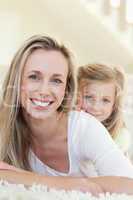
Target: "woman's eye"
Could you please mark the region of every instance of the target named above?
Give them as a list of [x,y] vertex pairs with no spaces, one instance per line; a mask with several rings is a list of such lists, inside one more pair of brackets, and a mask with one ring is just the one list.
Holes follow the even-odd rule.
[[35,74],[31,74],[33,75],[29,75],[28,78],[33,80],[37,80],[38,78],[39,77]]
[[54,82],[58,84],[62,83],[62,80],[58,79],[53,79],[53,83]]
[[89,96],[87,95],[83,97],[87,100],[93,99],[92,98],[92,96]]

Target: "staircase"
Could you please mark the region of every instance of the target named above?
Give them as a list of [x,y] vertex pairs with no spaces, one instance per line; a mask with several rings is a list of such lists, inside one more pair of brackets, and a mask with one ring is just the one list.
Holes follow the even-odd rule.
[[116,34],[115,35],[125,47],[126,48],[128,49],[130,53],[133,53],[133,16],[132,12],[133,4],[133,0],[80,0],[84,7],[85,5],[86,9],[98,18],[101,24],[102,23],[112,34]]

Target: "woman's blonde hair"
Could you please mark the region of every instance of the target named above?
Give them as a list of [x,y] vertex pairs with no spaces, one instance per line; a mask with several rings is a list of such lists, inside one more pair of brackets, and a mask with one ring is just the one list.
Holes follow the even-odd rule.
[[[71,108],[71,104],[75,91],[75,85],[74,66],[72,60],[72,55],[70,51],[63,45],[59,43],[55,40],[49,37],[38,35],[30,38],[26,40],[22,47],[18,50],[12,61],[11,65],[4,82],[3,86],[3,90],[2,101],[0,107],[0,160],[2,160],[17,167],[23,168],[24,169],[31,170],[30,165],[28,159],[29,149],[32,141],[32,137],[28,130],[28,126],[23,117],[22,112],[22,108],[20,104],[20,88],[23,69],[28,58],[32,53],[34,51],[38,49],[43,49],[47,51],[55,50],[61,53],[66,59],[68,63],[68,69],[69,67],[66,86],[65,95],[61,105],[58,109],[58,112],[63,112],[67,113]],[[27,134],[28,131],[28,136]]]
[[122,68],[121,68],[117,66],[111,66],[103,64],[99,64],[97,63],[95,64],[87,64],[89,65],[79,67],[78,72],[78,91],[79,95],[81,90],[87,85],[97,81],[106,83],[109,82],[114,82],[116,90],[115,93],[115,100],[112,113],[111,114],[108,119],[106,119],[103,123],[104,126],[106,127],[113,138],[119,133],[120,129],[124,127],[125,125],[123,119],[122,112],[123,100],[125,88],[125,74]]

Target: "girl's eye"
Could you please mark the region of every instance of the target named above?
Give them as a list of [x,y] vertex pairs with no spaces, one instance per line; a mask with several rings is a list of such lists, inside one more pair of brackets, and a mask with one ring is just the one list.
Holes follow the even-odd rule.
[[108,103],[110,103],[110,100],[108,99],[103,99],[103,102]]

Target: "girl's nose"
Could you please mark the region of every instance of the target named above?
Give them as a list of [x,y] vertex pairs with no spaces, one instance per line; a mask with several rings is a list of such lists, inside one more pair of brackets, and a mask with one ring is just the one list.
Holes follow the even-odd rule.
[[94,101],[92,107],[93,105],[93,109],[99,110],[101,107],[101,103],[98,101]]

